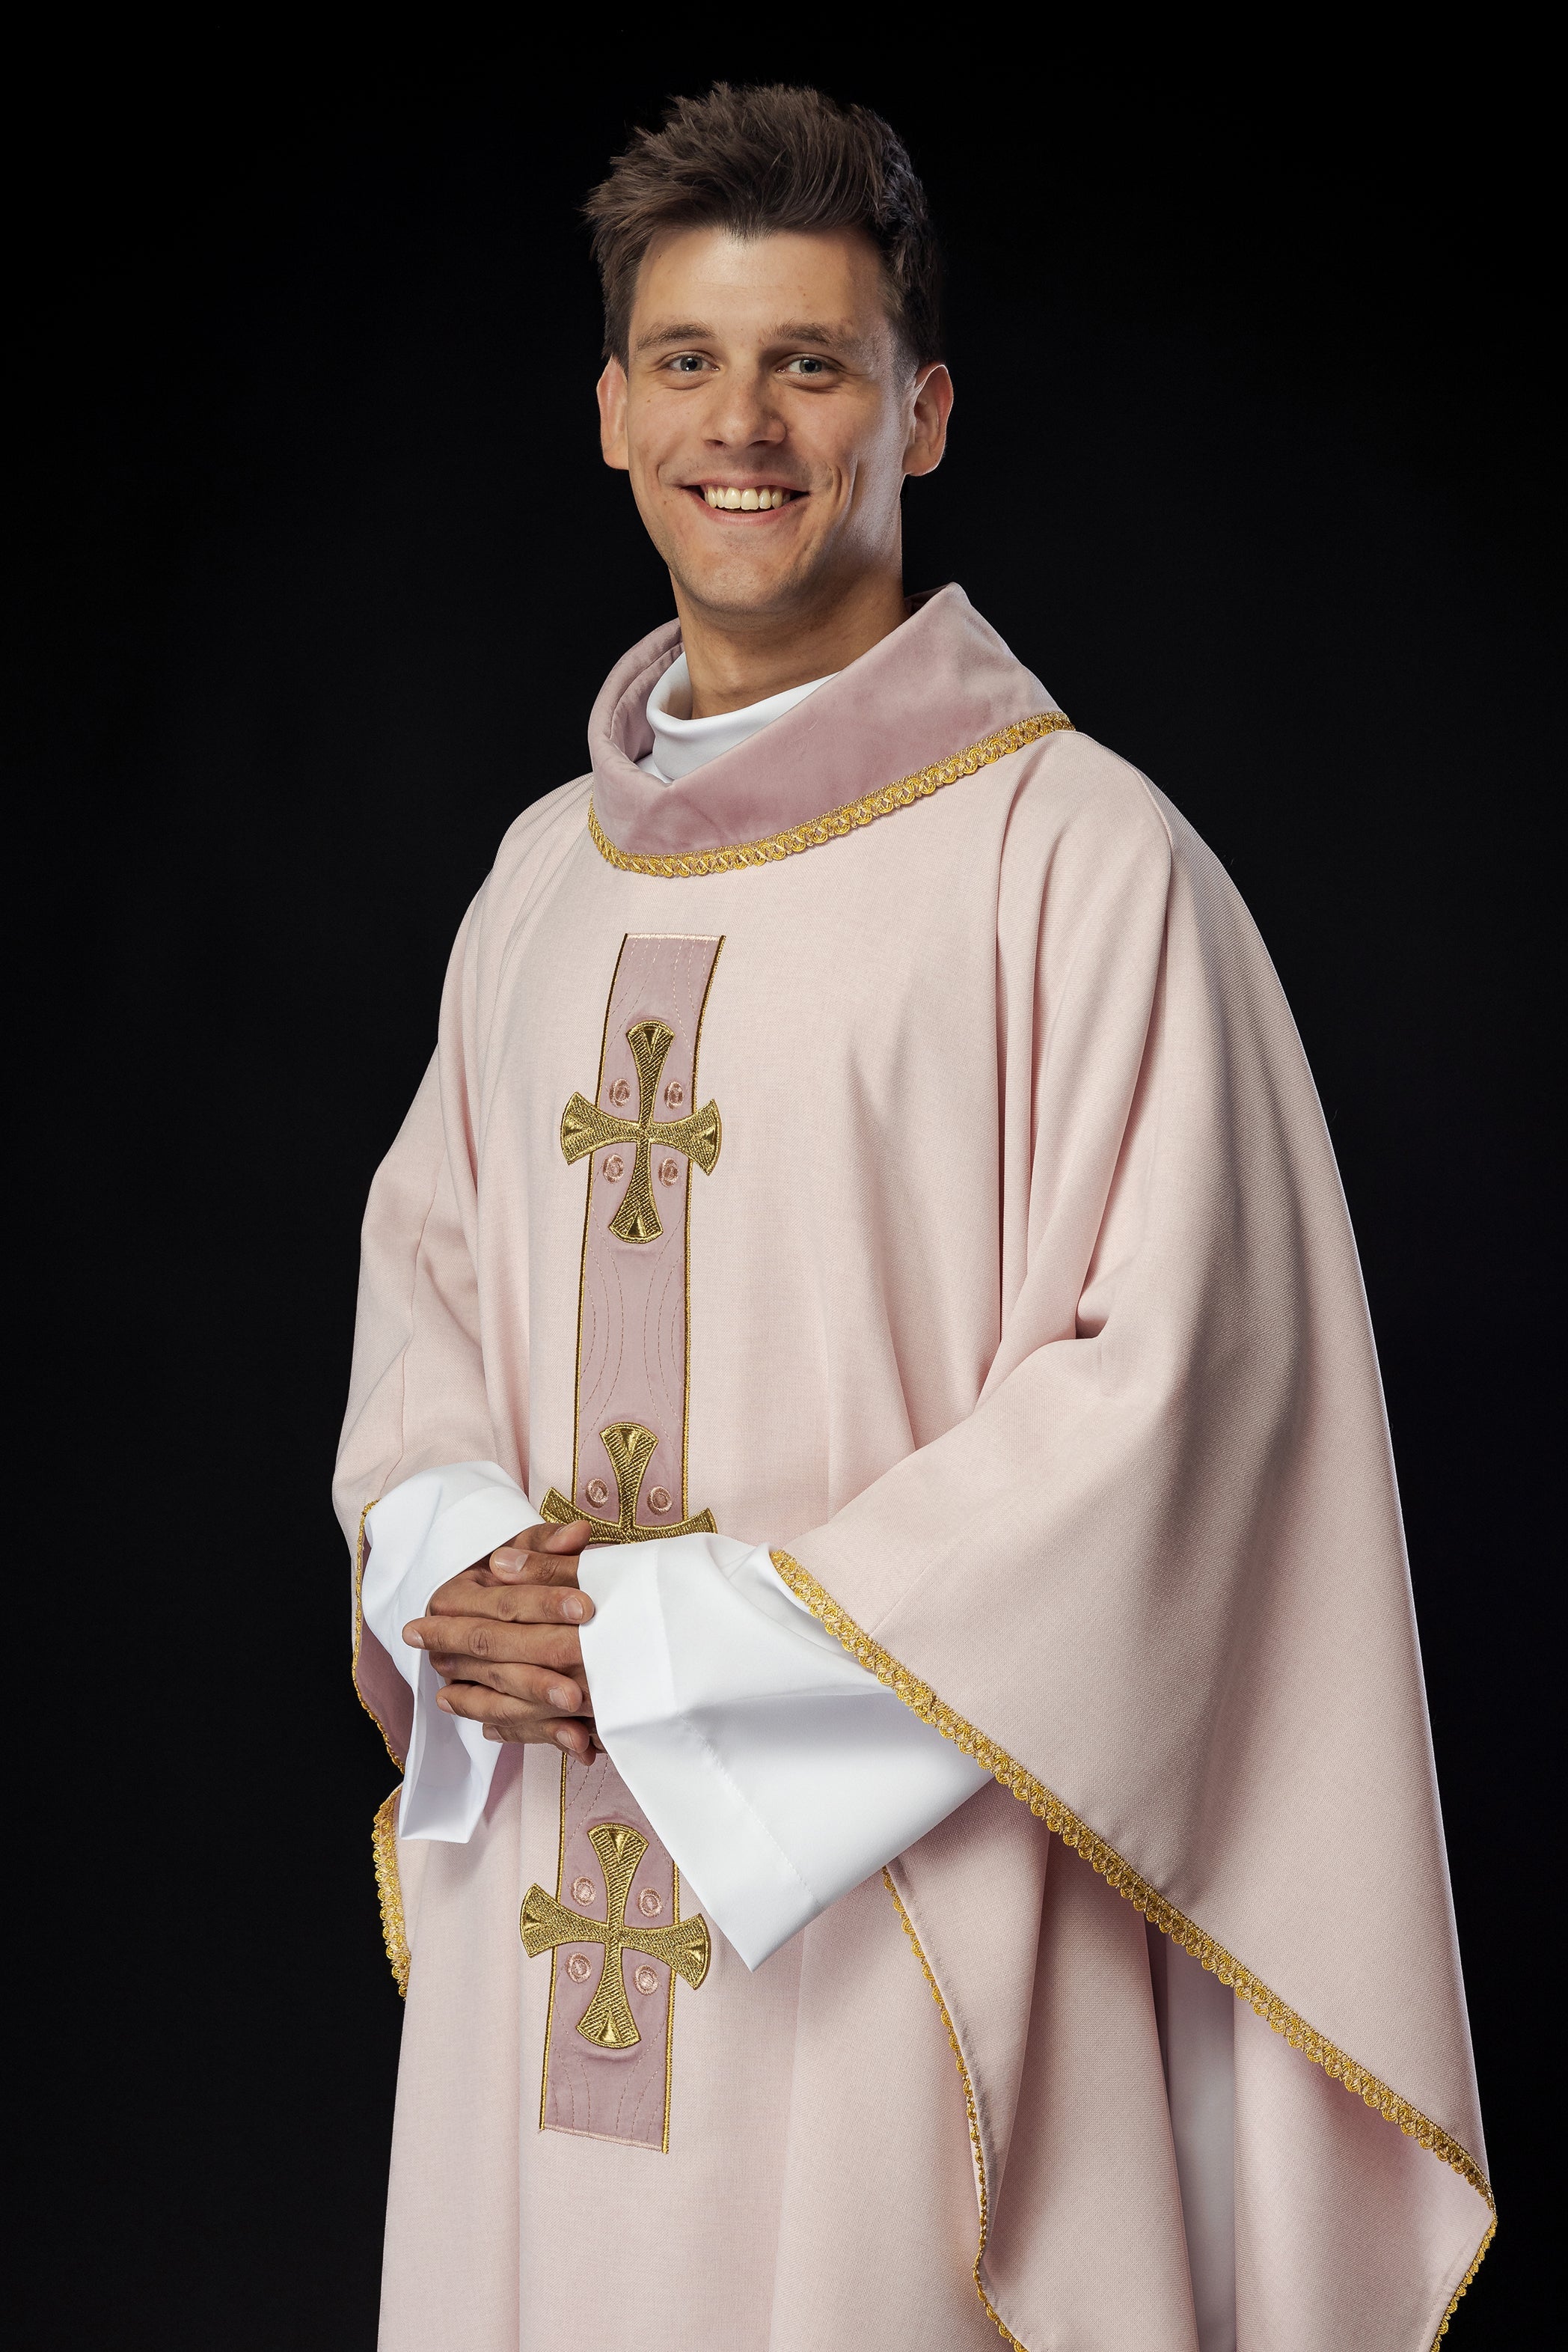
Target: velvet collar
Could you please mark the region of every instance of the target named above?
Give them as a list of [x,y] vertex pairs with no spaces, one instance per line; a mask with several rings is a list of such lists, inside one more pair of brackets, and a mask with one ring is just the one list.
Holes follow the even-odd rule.
[[[854,803],[980,748],[975,767],[1016,745],[992,740],[1017,732],[1020,742],[1048,730],[1045,723],[1020,732],[1020,723],[1042,719],[1064,726],[1049,693],[970,604],[961,588],[952,583],[923,600],[904,624],[814,693],[745,742],[673,783],[660,783],[635,764],[653,747],[646,707],[652,689],[680,652],[679,623],[668,623],[636,645],[613,669],[595,702],[589,727],[596,838],[618,865],[722,852],[810,827]],[[821,831],[824,839],[849,828],[841,823]]]

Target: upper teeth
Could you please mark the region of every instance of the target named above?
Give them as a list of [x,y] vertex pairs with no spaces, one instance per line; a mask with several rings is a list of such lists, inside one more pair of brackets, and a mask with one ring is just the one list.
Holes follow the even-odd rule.
[[754,511],[780,506],[794,494],[782,488],[742,489],[705,486],[703,494],[710,507],[730,510]]

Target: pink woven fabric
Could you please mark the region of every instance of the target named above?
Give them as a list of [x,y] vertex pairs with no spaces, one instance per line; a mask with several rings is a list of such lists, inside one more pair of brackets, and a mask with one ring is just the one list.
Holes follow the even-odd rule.
[[[689,1496],[728,1534],[787,1548],[821,1596],[1055,1801],[1244,1970],[1300,2045],[1365,2076],[1370,2106],[1247,2007],[1237,2013],[1237,2294],[1247,2352],[1365,2344],[1426,2352],[1488,2226],[1479,2116],[1388,1438],[1350,1227],[1312,1081],[1270,961],[1225,871],[1146,780],[1086,737],[1059,731],[841,839],[752,869],[674,881],[612,867],[588,835],[588,799],[622,852],[651,856],[753,839],[827,812],[1049,707],[1051,698],[951,588],[750,743],[667,788],[637,771],[646,694],[675,642],[661,631],[615,671],[595,711],[591,773],[532,805],[510,831],[454,951],[436,1059],[372,1192],[339,1505],[350,1532],[364,1503],[416,1468],[493,1457],[538,1498],[571,1478],[585,1176],[560,1153],[561,1108],[595,1071],[612,973],[627,935],[725,939],[703,1023],[700,1088],[723,1112],[723,1156],[691,1189]],[[749,1977],[719,1940],[702,1990],[677,1990],[669,2156],[535,2131],[547,1972],[517,1946],[515,1906],[531,1879],[554,1885],[557,1768],[530,1757],[471,1849],[422,1860],[390,2234],[408,2314],[386,2322],[389,2347],[626,2339],[626,2277],[637,2279],[639,2348],[696,2343],[780,2352],[841,2339],[947,2347],[997,2340],[970,2282],[983,2167],[989,2234],[979,2276],[996,2313],[1023,2346],[1194,2342],[1140,1915],[1007,1790],[983,1794],[901,1859],[894,1874],[961,2052],[976,2116],[977,2167],[943,2021],[886,1891],[873,1881]],[[514,2302],[496,2291],[465,2336],[438,2294],[414,2290],[420,2244],[441,2278],[516,2261]],[[491,2214],[507,2116],[517,2235],[478,2239],[468,2209]],[[449,2055],[455,2014],[501,2053],[479,2083]]]

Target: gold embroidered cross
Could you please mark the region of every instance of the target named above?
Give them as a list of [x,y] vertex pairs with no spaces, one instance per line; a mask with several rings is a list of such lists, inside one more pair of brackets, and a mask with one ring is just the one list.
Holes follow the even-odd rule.
[[575,2032],[605,2051],[630,2048],[641,2040],[626,1991],[622,1956],[629,1950],[664,1963],[696,1990],[705,1980],[711,1955],[709,1930],[701,1915],[658,1929],[627,1926],[625,1915],[632,1882],[649,1843],[636,1829],[621,1823],[598,1823],[587,1834],[604,1871],[607,1916],[603,1922],[570,1909],[534,1883],[524,1898],[520,1920],[521,1939],[530,1958],[565,1944],[591,1942],[604,1948],[598,1986]]
[[674,1034],[664,1021],[647,1018],[626,1030],[638,1083],[638,1113],[635,1120],[601,1110],[575,1092],[561,1115],[560,1145],[569,1166],[602,1145],[632,1145],[634,1164],[626,1193],[609,1228],[622,1241],[642,1244],[656,1239],[663,1232],[652,1190],[651,1154],[653,1146],[685,1154],[707,1174],[713,1171],[722,1142],[721,1120],[714,1100],[685,1118],[665,1122],[653,1119],[659,1080]]
[[[554,1525],[565,1525],[580,1518],[588,1518],[591,1543],[617,1544],[716,1530],[716,1521],[709,1508],[677,1522],[650,1526],[637,1521],[636,1511],[643,1479],[659,1441],[653,1430],[633,1421],[613,1423],[600,1432],[616,1481],[619,1510],[617,1521],[605,1520],[578,1510],[571,1501],[552,1486],[540,1507],[542,1519]],[[653,1490],[657,1503],[661,1489]]]

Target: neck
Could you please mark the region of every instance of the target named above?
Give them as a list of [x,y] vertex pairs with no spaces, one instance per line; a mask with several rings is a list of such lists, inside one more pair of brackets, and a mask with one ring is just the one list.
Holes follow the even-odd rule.
[[692,600],[673,582],[691,686],[691,718],[706,718],[734,710],[843,669],[903,623],[907,608],[900,571],[862,575],[831,604],[789,615],[719,614]]

